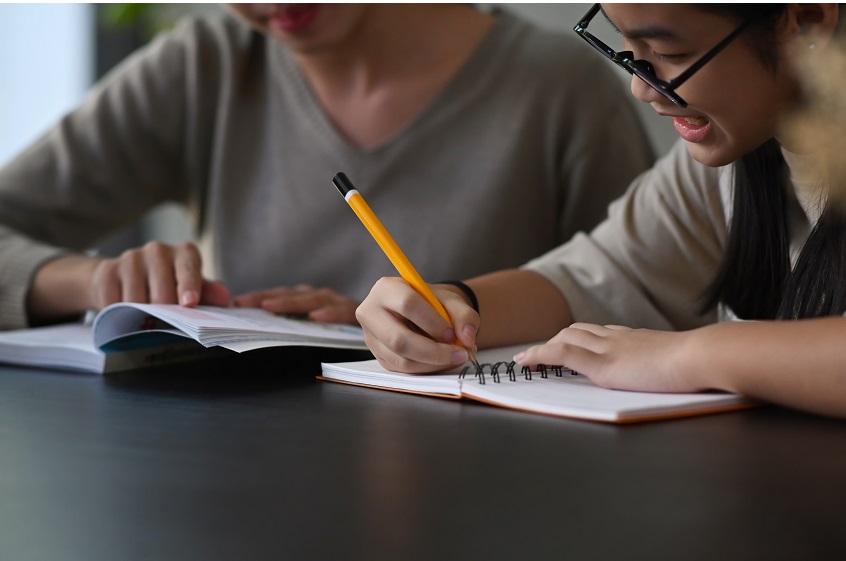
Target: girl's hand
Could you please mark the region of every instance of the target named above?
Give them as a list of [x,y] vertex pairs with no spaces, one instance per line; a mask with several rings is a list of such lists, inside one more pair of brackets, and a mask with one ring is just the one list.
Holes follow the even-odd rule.
[[246,293],[235,298],[234,305],[242,307],[259,307],[273,313],[305,316],[314,321],[357,325],[356,312],[358,302],[327,288],[317,288],[303,284],[292,287],[279,287],[271,289]]
[[[389,370],[411,373],[429,373],[451,369],[466,362],[468,358],[466,347],[475,348],[476,333],[479,327],[479,315],[467,304],[462,296],[446,287],[432,286],[433,291],[452,319],[455,329],[421,296],[402,278],[382,278],[376,283],[368,296],[357,309],[356,316],[363,329],[368,347],[382,366]],[[454,344],[457,331],[460,344]]]
[[691,370],[681,367],[681,359],[684,355],[684,344],[693,332],[668,332],[581,323],[575,323],[561,332],[545,344],[532,347],[514,357],[519,364],[534,366],[538,364],[563,365],[589,378],[600,387],[623,390],[661,392],[696,392],[708,389],[684,376]]

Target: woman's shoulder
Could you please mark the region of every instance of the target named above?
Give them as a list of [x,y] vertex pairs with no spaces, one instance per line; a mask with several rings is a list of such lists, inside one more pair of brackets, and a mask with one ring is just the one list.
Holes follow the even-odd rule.
[[617,103],[621,99],[630,100],[624,85],[625,75],[610,62],[595,51],[568,28],[554,29],[543,27],[516,14],[504,10],[496,13],[498,37],[494,40],[500,54],[499,65],[506,79],[526,87],[533,85],[548,91],[548,95],[569,99],[568,103],[578,103],[580,99],[592,103]]
[[159,34],[153,41],[165,48],[179,48],[185,51],[188,56],[214,53],[218,56],[238,56],[253,49],[257,43],[264,44],[265,37],[223,9],[214,11],[190,13],[178,19],[170,29]]
[[599,55],[569,28],[555,28],[545,27],[528,20],[517,14],[503,10],[496,13],[502,43],[508,43],[507,48],[511,54],[538,69],[543,69],[570,80],[578,77],[575,72],[601,67],[603,74],[615,74],[607,71],[615,69],[611,63]]

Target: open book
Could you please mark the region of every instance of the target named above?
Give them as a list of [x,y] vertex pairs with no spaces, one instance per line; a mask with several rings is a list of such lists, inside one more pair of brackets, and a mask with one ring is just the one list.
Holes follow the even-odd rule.
[[0,363],[57,368],[104,373],[208,357],[214,352],[240,352],[276,346],[306,346],[358,350],[366,350],[362,330],[355,326],[319,323],[275,315],[260,309],[248,308],[223,308],[204,306],[188,308],[177,305],[118,303],[105,308],[96,315],[92,325],[70,324],[0,332]]
[[[628,423],[704,414],[751,407],[758,402],[738,395],[719,392],[695,393],[690,394],[634,392],[605,389],[595,385],[587,378],[567,370],[548,369],[545,374],[537,372],[524,374],[518,364],[513,368],[514,376],[509,378],[507,366],[513,355],[530,345],[480,351],[477,356],[479,361],[488,364],[484,369],[484,377],[476,376],[474,366],[462,378],[459,369],[448,374],[419,375],[391,372],[381,367],[376,360],[336,363],[323,363],[320,379],[382,389],[458,399],[464,398],[512,409],[555,416],[613,423]],[[490,366],[499,362],[500,366],[495,377]]]

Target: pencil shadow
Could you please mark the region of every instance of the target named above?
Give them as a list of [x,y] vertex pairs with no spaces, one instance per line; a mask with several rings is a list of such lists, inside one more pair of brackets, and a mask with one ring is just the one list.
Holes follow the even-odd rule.
[[215,354],[212,358],[155,367],[111,373],[104,376],[104,382],[108,389],[136,393],[208,396],[245,395],[272,392],[318,383],[315,377],[321,373],[321,362],[334,362],[372,359],[373,355],[368,351],[303,347],[275,347],[240,353]]

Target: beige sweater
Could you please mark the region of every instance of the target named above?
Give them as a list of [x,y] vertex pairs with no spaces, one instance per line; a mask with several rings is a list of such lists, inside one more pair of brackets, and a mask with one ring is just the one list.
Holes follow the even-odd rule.
[[[704,315],[699,313],[702,294],[715,277],[725,249],[732,205],[733,165],[710,169],[689,156],[684,140],[679,140],[669,153],[658,161],[654,168],[634,181],[626,195],[612,205],[607,219],[588,234],[580,234],[568,243],[528,263],[525,268],[539,272],[555,284],[567,299],[576,321],[658,329],[689,329],[719,320],[737,319],[730,309],[715,309]],[[792,256],[794,260],[819,216],[819,201],[824,197],[819,183],[811,184],[814,170],[801,168],[802,157],[782,151],[791,171],[791,179],[796,197],[791,198],[787,213],[790,224]]]

